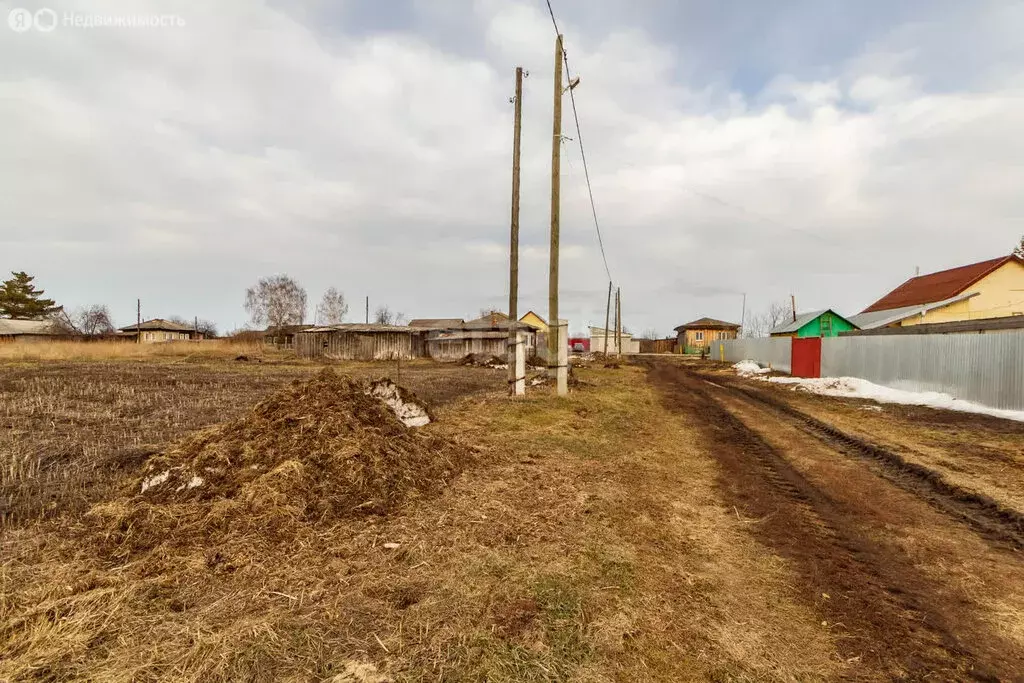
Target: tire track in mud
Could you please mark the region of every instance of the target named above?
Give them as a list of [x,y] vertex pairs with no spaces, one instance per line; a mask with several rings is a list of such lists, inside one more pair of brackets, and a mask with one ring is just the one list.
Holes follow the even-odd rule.
[[[787,458],[715,399],[702,378],[676,365],[650,363],[649,379],[661,388],[668,408],[692,415],[706,435],[709,452],[723,468],[719,482],[728,502],[756,519],[750,530],[792,563],[803,583],[800,593],[817,608],[834,637],[841,656],[851,665],[846,677],[857,680],[1015,680],[1019,664],[998,654],[1000,645],[973,628],[977,620],[963,614],[964,605],[937,594],[931,582],[906,557],[868,539],[863,532],[861,512],[833,499],[827,492],[804,476]],[[969,644],[979,639],[989,644],[979,648]]]
[[749,388],[728,380],[720,384],[707,379],[710,384],[736,393],[771,409],[803,431],[844,454],[864,460],[876,465],[872,470],[894,485],[921,498],[940,511],[966,524],[987,540],[1006,544],[1014,550],[1024,549],[1024,515],[999,503],[988,496],[964,488],[949,482],[938,472],[926,466],[907,460],[897,453],[844,432],[833,426],[803,412],[787,403],[764,392]]

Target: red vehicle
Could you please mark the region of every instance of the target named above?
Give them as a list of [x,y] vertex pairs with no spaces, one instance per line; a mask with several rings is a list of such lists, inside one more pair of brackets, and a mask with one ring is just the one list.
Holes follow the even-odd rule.
[[571,337],[569,340],[569,348],[572,352],[583,353],[590,351],[590,339],[586,337]]

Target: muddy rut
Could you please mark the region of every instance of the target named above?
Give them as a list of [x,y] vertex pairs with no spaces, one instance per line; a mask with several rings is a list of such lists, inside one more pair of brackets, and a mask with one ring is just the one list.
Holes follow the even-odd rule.
[[[791,563],[801,582],[795,590],[815,607],[835,640],[838,654],[848,665],[846,677],[857,680],[1022,680],[1024,649],[1012,636],[1016,625],[1000,624],[992,605],[1018,593],[1024,579],[1024,563],[1016,549],[1021,540],[1019,518],[986,500],[950,489],[871,450],[870,444],[850,441],[824,423],[799,422],[798,416],[737,386],[723,386],[672,363],[651,363],[648,378],[661,390],[667,408],[693,418],[721,470],[719,485],[726,503],[749,520],[752,534]],[[946,578],[947,566],[956,567],[956,577]]]

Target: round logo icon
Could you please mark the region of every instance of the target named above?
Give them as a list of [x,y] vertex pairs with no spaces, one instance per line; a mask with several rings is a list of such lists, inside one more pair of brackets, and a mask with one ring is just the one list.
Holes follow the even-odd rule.
[[33,15],[29,10],[22,8],[16,8],[9,11],[8,22],[9,26],[13,31],[21,33],[28,31],[33,27]]
[[47,8],[43,8],[36,11],[34,18],[34,23],[37,30],[41,32],[51,32],[57,27],[57,14],[53,9]]

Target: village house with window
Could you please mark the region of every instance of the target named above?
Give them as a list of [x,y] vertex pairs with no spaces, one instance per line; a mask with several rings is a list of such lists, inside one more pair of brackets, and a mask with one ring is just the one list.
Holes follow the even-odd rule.
[[140,324],[126,326],[118,329],[118,337],[128,340],[144,343],[161,343],[196,339],[200,336],[192,326],[158,318],[145,321]]
[[736,339],[741,325],[706,317],[678,326],[674,329],[677,333],[677,347],[681,349],[683,353],[700,353],[702,349],[706,349],[711,342],[719,340]]
[[859,329],[868,330],[886,327],[905,327],[918,325],[990,320],[1014,316],[1024,316],[1024,259],[1016,255],[1010,255],[911,278],[850,319]]

